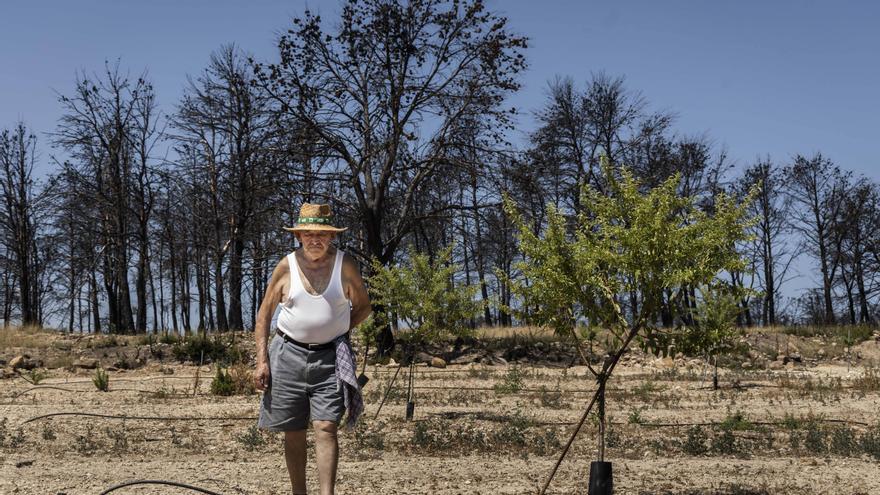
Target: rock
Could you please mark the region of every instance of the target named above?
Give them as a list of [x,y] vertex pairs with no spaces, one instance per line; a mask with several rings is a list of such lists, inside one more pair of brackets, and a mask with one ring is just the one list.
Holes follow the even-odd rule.
[[741,369],[751,369],[752,367],[752,366],[751,362],[747,361],[746,361],[741,364]]
[[769,369],[774,370],[780,370],[784,368],[785,364],[782,360],[776,359],[778,360],[773,361],[769,363]]
[[417,363],[430,363],[433,358],[431,355],[424,352],[417,352],[414,356],[414,362]]
[[97,359],[91,359],[81,358],[74,362],[72,365],[73,368],[88,369],[96,369],[100,364]]
[[398,363],[392,358],[390,358],[386,366],[391,368],[392,367],[397,367],[398,365]]
[[446,361],[439,357],[433,357],[430,362],[430,366],[436,368],[446,368],[447,364]]
[[469,353],[457,357],[449,361],[449,364],[458,364],[456,365],[464,364],[468,364],[475,363],[481,358],[481,354],[477,353]]
[[783,363],[786,364],[790,363],[795,362],[799,363],[802,362],[802,358],[803,357],[798,354],[791,354],[793,355],[785,356],[783,359]]
[[817,358],[824,358],[826,355],[826,353],[824,349],[819,349],[817,352]]
[[786,365],[785,363],[785,369],[788,370],[793,370],[794,368],[794,363],[793,361],[789,361]]
[[8,364],[10,368],[14,371],[19,369],[28,370],[32,370],[42,365],[42,362],[38,360],[32,360],[29,355],[25,354],[23,355],[19,355],[10,360]]
[[114,366],[109,366],[104,370],[110,372],[114,372],[119,370],[120,369]]
[[480,360],[481,363],[489,365],[507,365],[509,362],[497,353],[491,353],[493,354],[488,354],[482,357]]

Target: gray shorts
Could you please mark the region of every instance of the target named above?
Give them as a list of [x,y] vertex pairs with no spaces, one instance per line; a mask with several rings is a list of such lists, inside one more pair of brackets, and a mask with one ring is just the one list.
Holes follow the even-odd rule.
[[338,389],[335,368],[335,348],[312,351],[285,341],[279,336],[275,335],[269,345],[268,352],[270,371],[270,382],[262,397],[258,426],[273,431],[294,431],[306,429],[309,421],[325,420],[340,423],[345,410],[343,390]]

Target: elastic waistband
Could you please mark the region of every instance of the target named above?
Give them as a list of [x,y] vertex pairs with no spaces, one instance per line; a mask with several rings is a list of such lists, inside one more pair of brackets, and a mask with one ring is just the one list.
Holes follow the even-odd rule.
[[306,349],[314,351],[330,349],[335,347],[334,341],[319,344],[311,343],[306,343],[300,342],[290,337],[282,331],[280,329],[276,329],[277,335],[283,338],[285,342],[293,344]]

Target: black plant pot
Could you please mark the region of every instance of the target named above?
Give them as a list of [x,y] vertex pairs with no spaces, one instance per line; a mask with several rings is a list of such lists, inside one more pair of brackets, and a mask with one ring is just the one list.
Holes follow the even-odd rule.
[[613,495],[613,489],[612,462],[606,462],[594,461],[590,464],[589,487],[588,495]]
[[415,403],[411,401],[408,401],[406,407],[406,419],[407,421],[411,421],[413,420]]

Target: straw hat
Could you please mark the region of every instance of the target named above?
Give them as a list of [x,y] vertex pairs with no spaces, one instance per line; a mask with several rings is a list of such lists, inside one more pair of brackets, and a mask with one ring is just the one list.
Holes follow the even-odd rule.
[[294,232],[305,231],[309,230],[314,231],[321,231],[342,232],[348,229],[346,228],[333,227],[334,218],[329,204],[320,204],[304,203],[301,207],[298,220],[293,227],[283,227],[286,231]]

